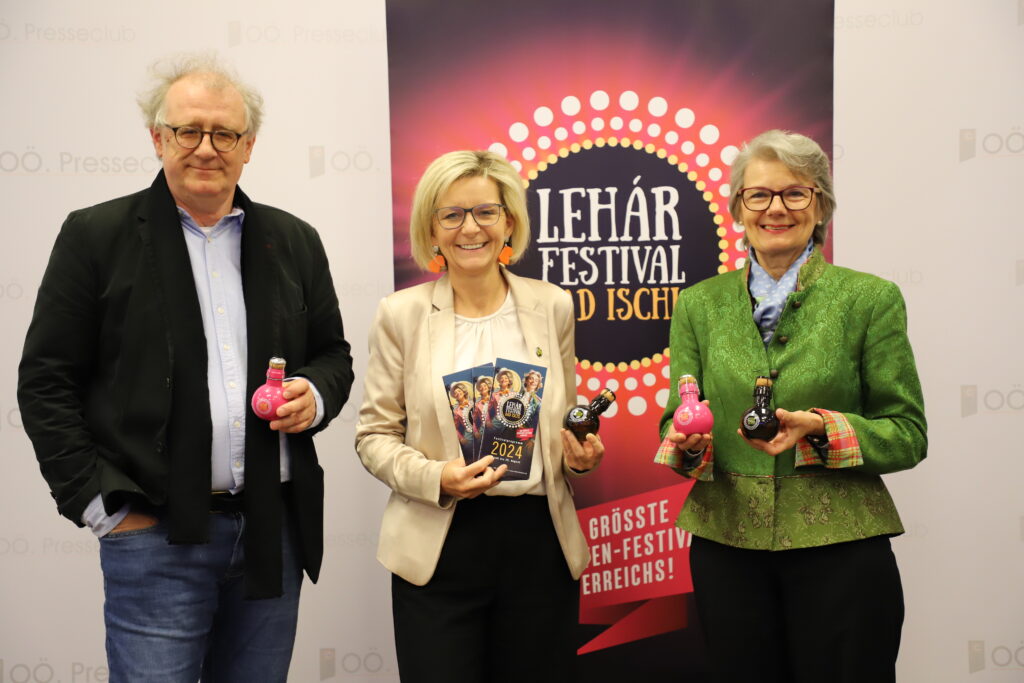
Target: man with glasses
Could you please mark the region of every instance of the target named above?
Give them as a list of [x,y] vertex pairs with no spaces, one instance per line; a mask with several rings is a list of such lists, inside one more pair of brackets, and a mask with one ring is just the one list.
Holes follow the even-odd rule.
[[[252,201],[236,186],[244,164],[249,162],[262,116],[262,97],[209,57],[189,57],[156,74],[156,84],[139,99],[162,170],[148,190],[71,213],[59,233],[41,285],[20,368],[18,394],[24,423],[60,513],[99,536],[105,595],[106,639],[111,681],[285,681],[293,647],[303,569],[315,582],[322,557],[323,477],[311,438],[343,408],[353,379],[352,362],[324,249],[314,228],[290,214]],[[271,356],[285,357],[291,375],[277,419],[263,422],[249,409],[249,397],[264,381]]]

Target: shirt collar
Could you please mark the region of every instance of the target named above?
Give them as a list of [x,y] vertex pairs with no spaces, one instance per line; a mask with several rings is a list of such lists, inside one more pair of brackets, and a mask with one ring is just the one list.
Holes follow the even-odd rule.
[[242,226],[245,214],[243,210],[237,206],[233,207],[231,211],[220,219],[214,226],[206,228],[199,226],[189,213],[178,205],[179,220],[183,228],[189,231],[204,237],[214,237],[226,230]]

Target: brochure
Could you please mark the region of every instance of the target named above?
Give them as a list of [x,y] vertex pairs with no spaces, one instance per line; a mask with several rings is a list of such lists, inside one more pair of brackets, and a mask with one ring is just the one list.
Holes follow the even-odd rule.
[[494,457],[493,468],[503,464],[508,466],[504,480],[521,480],[529,477],[546,373],[545,367],[500,358],[495,361],[495,368],[488,414],[489,420],[485,421],[479,447],[480,457],[490,455]]

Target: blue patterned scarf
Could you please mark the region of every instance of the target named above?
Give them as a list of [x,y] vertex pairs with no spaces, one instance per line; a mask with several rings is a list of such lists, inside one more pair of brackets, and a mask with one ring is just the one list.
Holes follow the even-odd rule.
[[777,282],[757,261],[754,247],[749,247],[750,271],[748,289],[755,302],[753,317],[761,333],[765,347],[769,344],[773,336],[786,302],[788,295],[795,291],[800,268],[812,253],[814,244],[812,238],[802,253]]

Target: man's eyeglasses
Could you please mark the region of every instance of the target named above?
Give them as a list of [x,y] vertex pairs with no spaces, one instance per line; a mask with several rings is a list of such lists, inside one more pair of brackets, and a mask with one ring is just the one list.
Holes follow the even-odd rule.
[[213,148],[220,152],[228,152],[233,150],[244,133],[237,133],[233,131],[222,129],[206,131],[190,126],[182,126],[174,127],[167,125],[174,135],[176,142],[185,149],[196,149],[201,145],[204,137],[209,134]]
[[768,209],[776,196],[780,197],[785,208],[789,210],[799,210],[806,209],[810,204],[815,194],[820,193],[821,189],[807,186],[791,186],[779,191],[775,191],[762,187],[751,187],[741,189],[739,193],[743,204],[749,211],[763,211]]
[[437,209],[434,213],[441,227],[448,230],[453,230],[461,227],[465,220],[467,213],[471,213],[477,225],[481,227],[487,227],[498,223],[504,205],[496,203],[483,203],[470,208],[456,207],[445,207]]

